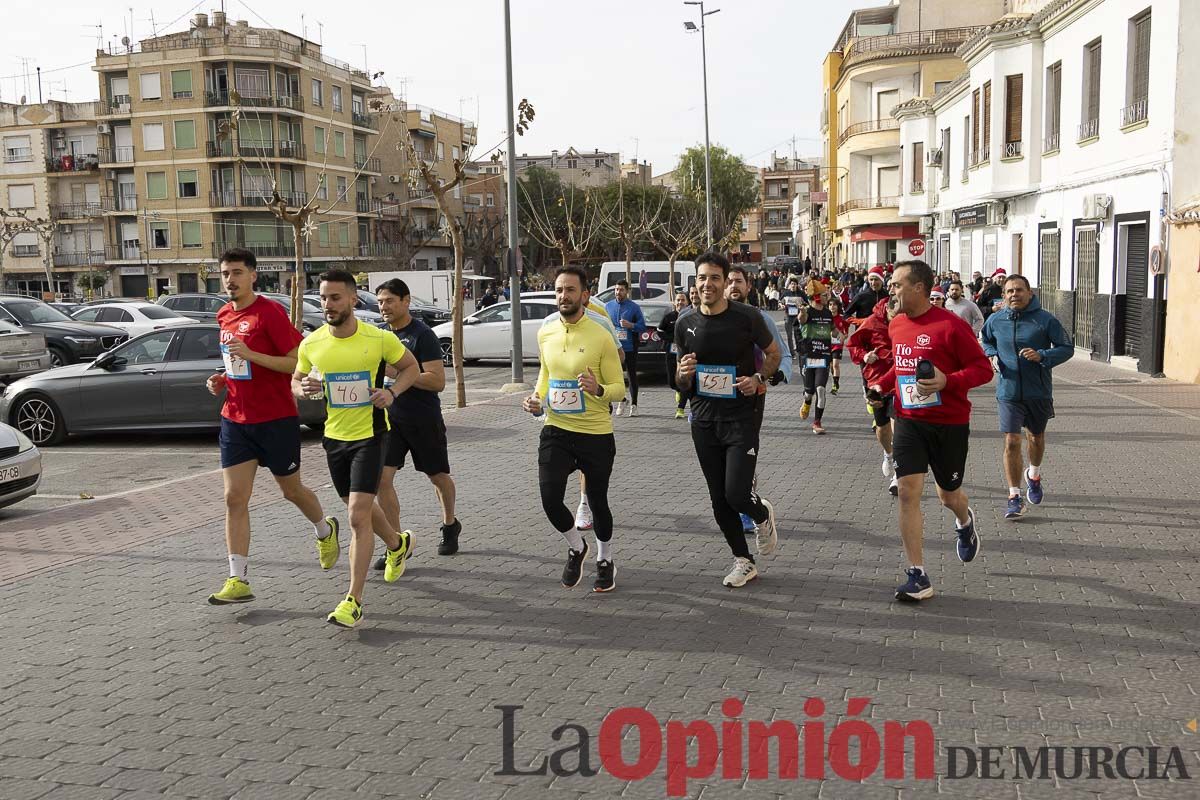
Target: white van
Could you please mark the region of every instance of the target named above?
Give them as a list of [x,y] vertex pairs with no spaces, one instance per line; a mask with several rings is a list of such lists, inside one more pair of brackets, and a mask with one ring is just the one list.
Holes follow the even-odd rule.
[[[635,287],[639,285],[641,271],[646,271],[647,286],[659,288],[670,294],[675,288],[669,285],[670,261],[633,261],[631,265],[631,286]],[[626,261],[610,261],[602,264],[599,280],[599,288],[601,292],[614,286],[620,280],[624,279],[626,274]],[[694,261],[677,260],[674,265],[675,275],[675,285],[687,291],[695,284],[696,274]]]

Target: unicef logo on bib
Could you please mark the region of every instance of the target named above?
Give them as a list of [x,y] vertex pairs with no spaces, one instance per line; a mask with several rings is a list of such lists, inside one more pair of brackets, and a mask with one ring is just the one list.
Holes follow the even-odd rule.
[[342,373],[326,373],[325,377],[327,397],[331,408],[353,408],[370,406],[371,373],[366,371]]
[[736,367],[732,366],[697,364],[696,369],[696,391],[700,396],[719,399],[731,399],[736,398],[737,394],[735,383],[736,379]]
[[578,380],[565,380],[551,379],[549,383],[548,404],[551,411],[558,414],[582,414],[585,410],[583,393]]

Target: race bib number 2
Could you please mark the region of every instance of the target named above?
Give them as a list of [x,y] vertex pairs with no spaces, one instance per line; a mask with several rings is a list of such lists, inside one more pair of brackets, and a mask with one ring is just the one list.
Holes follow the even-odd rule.
[[371,405],[370,391],[371,387],[371,373],[367,371],[345,373],[329,373],[325,374],[326,386],[326,395],[331,408],[350,408],[363,407]]
[[551,411],[558,414],[582,414],[585,410],[583,393],[578,380],[562,380],[550,379],[549,384],[548,403]]
[[696,368],[697,394],[704,397],[724,399],[731,399],[737,396],[735,383],[736,379],[736,368],[732,366],[718,366],[697,364]]
[[906,376],[897,376],[899,395],[902,407],[907,409],[928,408],[942,405],[939,391],[922,397],[917,391],[918,387],[916,377],[912,375]]
[[250,362],[229,352],[228,345],[221,344],[220,349],[225,369],[226,378],[230,380],[248,380],[252,378]]

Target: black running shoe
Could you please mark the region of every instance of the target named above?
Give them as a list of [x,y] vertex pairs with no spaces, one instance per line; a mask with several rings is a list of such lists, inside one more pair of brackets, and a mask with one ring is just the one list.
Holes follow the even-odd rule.
[[566,588],[572,588],[578,585],[581,579],[582,573],[582,565],[590,549],[585,539],[583,550],[577,551],[571,548],[568,549],[568,555],[562,576],[562,585]]
[[380,556],[373,565],[373,569],[379,571],[384,571],[386,564],[386,552],[385,555]]
[[452,555],[458,552],[459,547],[458,543],[458,539],[462,529],[461,523],[455,518],[453,522],[449,525],[444,525],[441,527],[442,539],[438,546],[438,554],[445,556]]
[[597,577],[594,584],[594,592],[602,593],[612,591],[615,587],[615,564],[610,560],[601,560],[596,562],[597,570]]

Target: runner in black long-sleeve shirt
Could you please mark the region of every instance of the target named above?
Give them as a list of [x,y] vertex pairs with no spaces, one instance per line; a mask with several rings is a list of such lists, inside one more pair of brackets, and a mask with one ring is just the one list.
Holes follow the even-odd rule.
[[880,300],[889,298],[885,285],[883,267],[875,266],[868,272],[867,285],[851,301],[843,315],[848,319],[867,319],[872,315],[875,307]]

